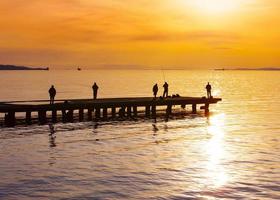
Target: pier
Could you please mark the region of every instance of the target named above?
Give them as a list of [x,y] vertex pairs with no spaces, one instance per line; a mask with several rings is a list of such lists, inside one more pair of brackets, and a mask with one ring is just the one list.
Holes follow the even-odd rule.
[[85,121],[94,121],[115,119],[122,118],[137,118],[141,110],[143,116],[149,118],[156,118],[160,109],[164,111],[166,119],[172,114],[172,108],[175,106],[180,106],[184,108],[189,105],[193,114],[197,113],[198,107],[208,113],[210,104],[215,104],[222,100],[221,98],[190,97],[173,97],[163,98],[141,97],[135,98],[106,98],[93,100],[91,99],[68,99],[56,100],[54,104],[49,104],[49,100],[20,101],[0,102],[0,110],[2,125],[0,126],[11,127],[16,126],[21,119],[27,125],[35,124],[59,123],[57,122],[71,123],[76,121],[80,122]]

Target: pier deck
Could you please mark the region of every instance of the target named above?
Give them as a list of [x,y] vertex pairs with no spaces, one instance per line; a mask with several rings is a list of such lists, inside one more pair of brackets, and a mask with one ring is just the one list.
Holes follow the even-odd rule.
[[[140,106],[144,108],[146,117],[157,117],[157,107],[166,106],[166,116],[171,115],[173,106],[179,105],[183,107],[190,105],[192,106],[192,112],[197,113],[197,105],[202,105],[200,108],[205,110],[206,113],[209,112],[209,104],[216,104],[223,99],[219,98],[191,97],[157,98],[147,97],[138,97],[136,98],[106,98],[94,100],[90,99],[68,99],[56,100],[54,104],[50,105],[48,100],[20,101],[0,102],[0,113],[4,114],[4,121],[3,125],[10,127],[15,126],[17,121],[16,114],[21,113],[25,113],[25,120],[27,125],[32,124],[34,116],[40,124],[44,124],[48,122],[54,123],[58,122],[58,112],[61,112],[62,122],[73,122],[74,111],[78,111],[79,121],[90,121],[94,119],[97,120],[101,119],[105,120],[109,118],[124,117],[137,117],[137,110]],[[50,111],[50,115],[46,114]],[[48,120],[48,116],[50,116],[50,120]],[[36,118],[34,113],[37,113]]]

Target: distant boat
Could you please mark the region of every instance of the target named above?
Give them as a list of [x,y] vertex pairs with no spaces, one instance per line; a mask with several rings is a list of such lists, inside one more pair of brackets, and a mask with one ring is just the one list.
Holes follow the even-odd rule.
[[79,71],[81,71],[81,68],[79,67],[76,69]]

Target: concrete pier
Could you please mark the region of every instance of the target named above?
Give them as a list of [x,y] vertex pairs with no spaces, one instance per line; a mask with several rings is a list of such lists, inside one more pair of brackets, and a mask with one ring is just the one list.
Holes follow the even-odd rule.
[[[5,127],[12,127],[16,125],[18,120],[16,117],[16,113],[25,113],[25,121],[26,125],[31,125],[33,122],[38,124],[55,123],[59,122],[58,113],[61,113],[63,123],[75,122],[75,110],[77,113],[78,117],[77,117],[80,122],[85,120],[89,121],[96,120],[106,120],[119,117],[122,118],[136,118],[139,114],[140,110],[144,111],[144,116],[148,118],[151,117],[156,118],[158,113],[158,109],[165,107],[166,109],[166,117],[168,118],[172,113],[172,106],[180,106],[185,109],[186,105],[191,105],[193,114],[197,113],[197,106],[201,104],[201,108],[206,112],[204,113],[209,113],[209,106],[212,104],[216,104],[223,99],[217,98],[213,98],[185,97],[165,98],[140,97],[136,98],[107,98],[94,100],[90,99],[78,99],[56,100],[53,105],[48,104],[49,100],[25,101],[4,102],[0,103],[0,113],[4,113],[4,117],[2,120]],[[38,113],[38,116],[32,116],[32,114]],[[87,116],[85,119],[85,111]]]

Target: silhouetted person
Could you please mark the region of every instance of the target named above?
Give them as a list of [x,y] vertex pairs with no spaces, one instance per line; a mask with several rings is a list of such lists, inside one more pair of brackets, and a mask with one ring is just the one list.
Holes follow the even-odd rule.
[[163,98],[166,97],[168,97],[168,86],[169,86],[167,82],[165,82],[163,86],[164,90],[163,94]]
[[211,92],[212,87],[211,86],[208,81],[208,84],[206,86],[207,93],[207,97],[210,98],[212,97]]
[[50,104],[54,104],[54,100],[56,95],[56,88],[55,90],[54,86],[53,84],[49,90],[50,102]]
[[156,98],[158,91],[158,85],[156,83],[153,87],[153,92],[154,98]]
[[93,93],[93,99],[97,99],[97,95],[98,89],[99,88],[96,83],[95,81],[93,87],[92,85]]

